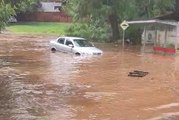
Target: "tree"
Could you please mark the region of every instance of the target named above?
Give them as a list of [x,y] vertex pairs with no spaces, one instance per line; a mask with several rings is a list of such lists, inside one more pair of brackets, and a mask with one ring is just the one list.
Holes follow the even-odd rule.
[[179,13],[179,0],[175,0],[175,12],[178,13]]
[[108,24],[110,25],[112,34],[112,40],[115,41],[119,39],[120,37],[120,32],[118,26],[118,25],[121,21],[125,19],[132,18],[133,15],[134,17],[136,13],[133,13],[134,9],[135,9],[134,2],[135,1],[127,0],[97,0],[71,0],[70,2],[69,0],[68,8],[70,8],[70,14],[71,12],[75,19],[75,20],[82,19],[82,20],[86,20],[91,23],[96,21],[100,21],[101,25]]
[[1,0],[0,7],[0,33],[2,30],[6,25],[10,17],[15,14],[15,12],[11,6],[10,4],[4,4],[6,3],[2,0]]
[[113,39],[114,41],[118,40],[120,36],[119,35],[119,31],[118,24],[122,22],[124,20],[129,20],[134,18],[135,16],[136,18],[137,13],[133,12],[136,10],[135,1],[127,0],[108,0],[109,10],[108,14],[107,15],[109,19],[109,23],[110,23],[113,35]]
[[39,1],[37,0],[0,0],[0,31],[5,27],[10,17],[16,15],[17,13],[31,11],[35,10],[35,7],[36,9]]
[[[119,39],[120,35],[120,29],[118,28],[119,22],[120,24],[123,20],[127,20],[140,19],[153,18],[153,17],[162,15],[170,12],[174,9],[175,1],[179,1],[177,0],[70,0],[68,3],[68,8],[70,8],[70,13],[74,16],[75,20],[79,20],[79,19],[83,20],[84,23],[85,19],[87,22],[91,21],[96,22],[94,21],[100,21],[100,23],[104,22],[105,23],[100,25],[109,24],[111,27],[112,34],[113,38],[113,42]],[[176,2],[177,6],[179,3]]]
[[146,0],[140,1],[142,0],[136,0],[137,11],[139,18],[151,18],[157,16],[163,15],[173,11],[175,2],[175,0]]
[[9,4],[13,7],[11,8],[15,8],[13,9],[17,12],[15,13],[27,12],[36,10],[37,7],[39,3],[39,0],[5,0],[4,2],[7,4]]

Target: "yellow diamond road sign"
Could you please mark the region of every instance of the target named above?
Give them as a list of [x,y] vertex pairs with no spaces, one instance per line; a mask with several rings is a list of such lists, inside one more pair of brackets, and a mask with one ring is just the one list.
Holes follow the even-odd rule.
[[128,22],[124,20],[120,25],[120,27],[124,30],[126,30],[129,26],[129,24],[127,23]]

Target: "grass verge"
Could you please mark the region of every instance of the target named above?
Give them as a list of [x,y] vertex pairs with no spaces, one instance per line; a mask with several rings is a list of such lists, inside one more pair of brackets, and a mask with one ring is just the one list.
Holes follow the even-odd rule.
[[16,33],[25,33],[40,34],[58,35],[65,35],[65,30],[72,24],[70,23],[62,23],[46,22],[24,22],[22,23],[15,23],[9,24],[6,28],[8,31]]

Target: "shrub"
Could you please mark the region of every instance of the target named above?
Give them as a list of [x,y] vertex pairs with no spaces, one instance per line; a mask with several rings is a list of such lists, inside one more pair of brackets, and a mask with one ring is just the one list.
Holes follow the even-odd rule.
[[175,44],[171,43],[169,43],[165,46],[168,48],[175,48]]
[[109,37],[107,33],[107,28],[106,26],[100,27],[102,26],[96,26],[92,24],[83,24],[78,23],[71,25],[66,31],[66,35],[71,36],[75,36],[82,37],[90,39],[94,41],[106,41]]
[[133,44],[141,44],[141,41],[142,29],[134,25],[135,26],[128,27],[130,28],[126,30],[126,34],[125,37],[126,39],[130,39]]
[[5,4],[3,0],[0,4],[0,33],[1,31],[6,25],[11,16],[15,14],[15,12],[12,7],[8,4]]

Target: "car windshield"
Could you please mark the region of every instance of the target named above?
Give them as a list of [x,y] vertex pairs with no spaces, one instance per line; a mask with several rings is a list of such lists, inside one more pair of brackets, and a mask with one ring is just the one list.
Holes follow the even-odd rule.
[[74,42],[75,46],[80,47],[93,47],[93,45],[88,41],[84,39],[74,39]]

